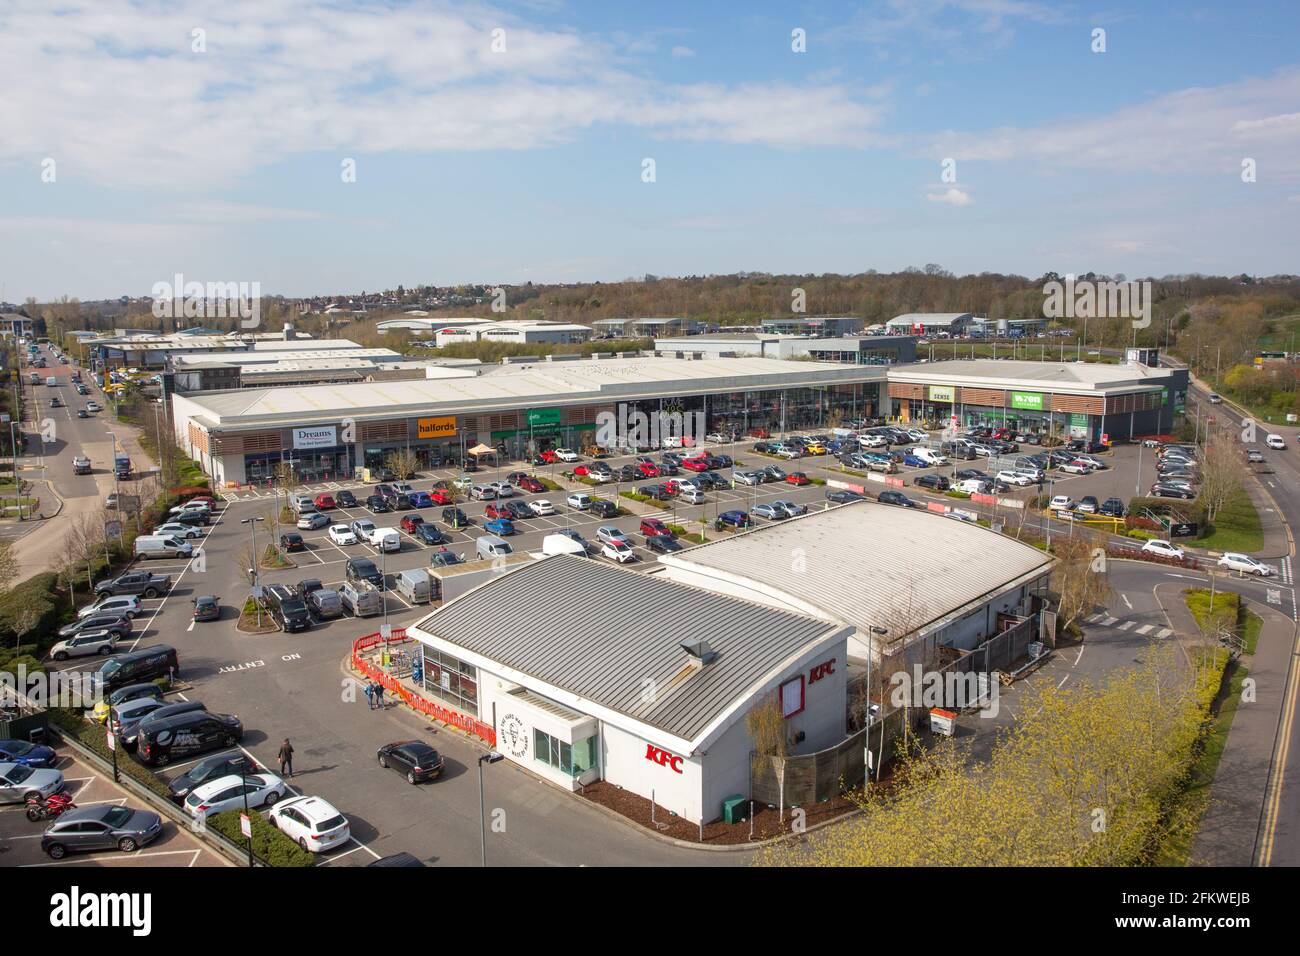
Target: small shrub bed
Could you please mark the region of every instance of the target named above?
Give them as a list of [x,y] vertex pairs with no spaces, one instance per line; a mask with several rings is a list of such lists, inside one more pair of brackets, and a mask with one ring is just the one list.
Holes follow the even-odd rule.
[[[314,854],[303,850],[294,842],[275,827],[271,826],[259,813],[249,813],[252,830],[252,848],[254,857],[272,867],[304,868],[314,866],[316,861]],[[234,844],[246,850],[249,841],[241,831],[239,810],[229,810],[210,817],[205,821],[208,828],[224,836]]]
[[[106,743],[106,731],[103,725],[88,721],[77,711],[64,708],[50,710],[51,720],[65,736],[73,738],[111,765],[114,758]],[[124,751],[119,751],[117,761],[119,773],[129,777],[160,797],[170,800],[170,792],[163,780]]]

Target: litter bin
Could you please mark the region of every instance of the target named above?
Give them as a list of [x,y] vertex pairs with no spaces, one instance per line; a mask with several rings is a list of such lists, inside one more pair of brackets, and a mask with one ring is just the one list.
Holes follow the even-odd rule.
[[740,795],[733,795],[723,800],[722,806],[724,823],[732,824],[747,819],[748,799]]

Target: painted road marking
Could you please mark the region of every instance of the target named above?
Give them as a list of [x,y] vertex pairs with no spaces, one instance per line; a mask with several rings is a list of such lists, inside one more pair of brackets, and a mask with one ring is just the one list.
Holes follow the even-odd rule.
[[1118,629],[1126,631],[1133,627],[1135,621],[1127,620],[1120,624]]
[[1124,602],[1129,609],[1129,610],[1133,610],[1133,606],[1129,598],[1125,595],[1121,594],[1121,596]]
[[1168,637],[1172,635],[1173,633],[1172,629],[1165,627],[1167,628],[1161,628],[1156,634],[1157,639],[1163,639]]
[[1267,603],[1271,604],[1275,604],[1280,606],[1282,602],[1281,597],[1281,593],[1279,589],[1271,589],[1267,589]]
[[1149,633],[1154,629],[1154,625],[1146,624],[1136,629],[1138,634],[1145,635]]
[[1117,622],[1119,618],[1108,616],[1105,620],[1101,622],[1103,626],[1111,626]]

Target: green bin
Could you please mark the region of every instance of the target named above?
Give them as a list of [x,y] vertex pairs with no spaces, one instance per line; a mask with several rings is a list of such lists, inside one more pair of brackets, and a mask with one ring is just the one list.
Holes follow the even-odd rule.
[[747,819],[747,813],[748,799],[740,795],[735,795],[724,799],[722,805],[724,823],[733,824]]

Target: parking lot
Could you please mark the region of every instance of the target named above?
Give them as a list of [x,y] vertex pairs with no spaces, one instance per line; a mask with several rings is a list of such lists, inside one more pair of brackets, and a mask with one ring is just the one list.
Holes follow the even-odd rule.
[[[0,807],[0,865],[14,867],[94,866],[99,867],[195,867],[230,866],[230,862],[207,846],[194,834],[164,817],[162,834],[152,843],[132,853],[110,850],[71,854],[59,862],[51,860],[40,848],[41,836],[50,821],[28,821],[22,805],[6,804]],[[63,747],[56,769],[63,773],[67,789],[78,808],[109,804],[137,809],[149,809],[142,801],[114,783],[110,774],[101,773]]]

